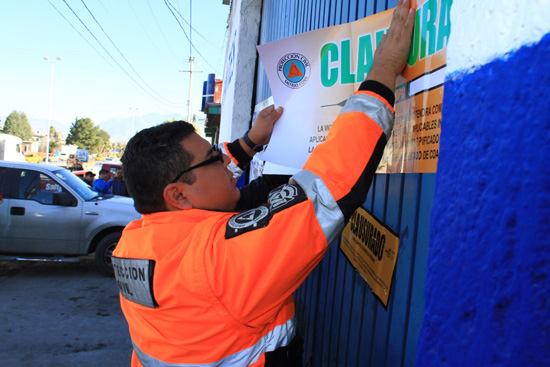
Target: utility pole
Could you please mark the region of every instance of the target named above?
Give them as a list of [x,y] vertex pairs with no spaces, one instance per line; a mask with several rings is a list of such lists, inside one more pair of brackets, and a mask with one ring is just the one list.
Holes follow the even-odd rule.
[[190,69],[189,74],[190,72],[189,87],[188,107],[188,113],[187,122],[190,123],[191,123],[191,108],[192,104],[191,103],[192,87],[192,83],[193,67],[194,57],[190,56],[189,60],[190,64]]
[[188,70],[178,70],[181,72],[190,72],[189,85],[188,107],[187,122],[191,124],[191,111],[192,103],[191,105],[192,87],[192,80],[193,72],[197,72],[193,70],[194,57],[192,55],[192,0],[190,0],[190,18],[189,27],[190,55],[189,59],[190,65],[190,69]]
[[193,72],[202,72],[200,71],[194,71],[193,69],[194,57],[190,56],[189,60],[190,64],[190,69],[188,70],[183,70],[181,69],[178,71],[183,72],[188,72],[190,73],[189,86],[188,107],[187,122],[191,123],[190,118],[191,120],[191,105],[192,85],[192,80]]

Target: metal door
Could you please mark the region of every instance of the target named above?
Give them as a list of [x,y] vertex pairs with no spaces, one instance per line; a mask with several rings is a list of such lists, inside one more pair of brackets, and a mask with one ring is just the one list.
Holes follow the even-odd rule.
[[[424,289],[429,243],[429,223],[434,194],[435,174],[394,174],[390,175],[376,175],[369,192],[364,207],[392,229],[401,239],[394,279],[387,309],[372,295],[367,284],[349,263],[339,248],[339,243],[335,243],[325,257],[295,294],[298,321],[300,330],[305,339],[305,356],[306,366],[372,367],[395,366],[414,366],[418,339],[424,308]],[[337,0],[305,0],[297,1],[275,0],[263,0],[260,43],[265,43],[308,31],[349,22],[395,7],[397,0]],[[259,102],[271,96],[267,78],[259,61],[254,101]]]

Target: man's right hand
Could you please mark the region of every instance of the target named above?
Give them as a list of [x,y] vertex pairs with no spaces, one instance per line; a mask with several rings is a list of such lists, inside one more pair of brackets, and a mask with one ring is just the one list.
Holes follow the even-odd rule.
[[406,64],[410,49],[413,29],[415,22],[415,11],[410,6],[411,0],[399,0],[393,14],[392,21],[389,30],[383,37],[375,52],[372,67],[367,76],[366,80],[375,80],[383,84],[394,91],[396,78],[402,71]]

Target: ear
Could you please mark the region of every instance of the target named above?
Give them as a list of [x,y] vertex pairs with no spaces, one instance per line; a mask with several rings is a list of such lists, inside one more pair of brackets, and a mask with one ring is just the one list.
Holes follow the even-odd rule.
[[168,210],[186,210],[193,209],[193,205],[191,200],[187,195],[187,188],[185,183],[177,182],[169,184],[164,188],[163,195]]

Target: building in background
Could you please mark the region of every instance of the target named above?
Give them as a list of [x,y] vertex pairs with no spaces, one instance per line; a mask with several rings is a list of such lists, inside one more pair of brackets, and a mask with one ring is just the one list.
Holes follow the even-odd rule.
[[203,84],[203,92],[201,110],[206,116],[204,124],[204,136],[211,139],[212,143],[217,143],[220,129],[221,111],[221,96],[223,85],[223,80],[219,79],[216,79],[215,74],[209,74],[207,79]]

